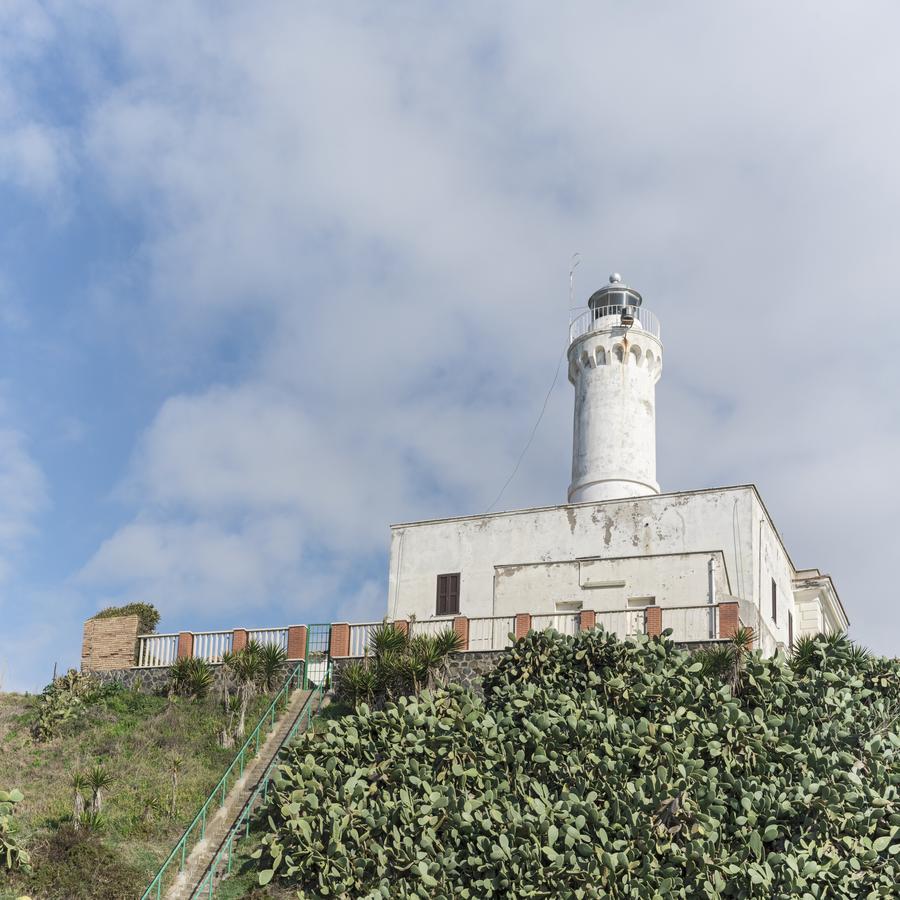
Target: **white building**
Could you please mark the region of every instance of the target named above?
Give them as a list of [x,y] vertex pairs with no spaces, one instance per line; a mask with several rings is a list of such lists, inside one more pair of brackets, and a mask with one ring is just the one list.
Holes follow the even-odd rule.
[[[575,389],[572,479],[565,505],[395,525],[392,529],[388,617],[421,621],[466,616],[503,632],[515,614],[530,613],[537,628],[551,624],[563,631],[575,628],[579,611],[595,611],[597,623],[623,634],[645,631],[650,620],[672,630],[676,640],[699,641],[719,637],[718,603],[737,600],[741,624],[752,627],[764,651],[773,652],[802,634],[847,630],[848,620],[830,578],[814,569],[796,569],[754,485],[661,494],[656,480],[655,387],[662,370],[663,351],[657,319],[642,306],[642,297],[614,275],[570,325],[569,378]],[[658,607],[659,613],[652,620],[647,611]]]

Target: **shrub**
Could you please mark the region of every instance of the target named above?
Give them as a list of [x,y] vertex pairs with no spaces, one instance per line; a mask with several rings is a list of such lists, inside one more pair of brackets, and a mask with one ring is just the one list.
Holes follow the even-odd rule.
[[136,888],[145,882],[146,875],[123,858],[119,850],[103,840],[99,832],[90,828],[74,829],[71,825],[63,824],[52,834],[47,842],[34,853],[33,870],[27,881],[28,888],[35,896],[61,898],[68,900],[120,900],[124,897],[137,897]]
[[149,634],[155,632],[160,619],[160,613],[153,604],[137,602],[115,607],[109,607],[102,610],[92,617],[97,619],[133,615],[137,615],[139,619],[138,630],[140,634]]
[[735,656],[720,661],[721,671],[663,639],[641,637],[625,643],[598,629],[571,637],[538,631],[515,643],[486,680],[484,701],[457,686],[401,698],[378,712],[361,705],[356,713],[296,739],[279,769],[268,813],[270,826],[258,853],[261,885],[275,879],[304,896],[432,897],[708,897],[761,898],[894,896],[900,873],[900,662],[865,658],[844,638],[818,639],[796,664],[740,652],[738,694],[734,694]]
[[87,704],[100,696],[102,689],[97,680],[90,675],[71,669],[66,674],[59,677],[46,687],[40,696],[36,713],[31,729],[34,739],[38,741],[47,740],[57,735],[63,728],[71,726],[83,712]]

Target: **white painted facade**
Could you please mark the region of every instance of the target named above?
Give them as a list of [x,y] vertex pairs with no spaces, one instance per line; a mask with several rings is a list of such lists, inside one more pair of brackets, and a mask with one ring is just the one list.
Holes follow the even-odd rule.
[[598,623],[627,634],[640,629],[646,605],[661,606],[663,627],[671,627],[677,640],[699,640],[716,636],[715,601],[738,599],[741,623],[758,634],[758,645],[769,654],[803,634],[847,629],[848,621],[830,579],[815,570],[796,571],[754,485],[660,494],[655,478],[655,386],[663,363],[658,324],[640,305],[640,296],[615,278],[593,298],[627,290],[635,323],[623,328],[624,315],[609,315],[610,306],[598,304],[571,333],[568,374],[575,388],[572,482],[565,505],[403,524],[392,526],[388,618],[423,621],[437,618],[437,577],[459,573],[459,614],[474,619],[513,616],[518,613],[550,617],[558,629],[568,628],[577,610],[595,610]]

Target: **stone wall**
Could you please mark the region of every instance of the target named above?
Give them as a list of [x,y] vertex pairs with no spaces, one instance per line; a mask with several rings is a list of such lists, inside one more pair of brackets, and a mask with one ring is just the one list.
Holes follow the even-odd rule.
[[133,666],[135,659],[139,622],[137,614],[107,618],[96,618],[87,620],[84,625],[81,664],[82,671],[103,671],[124,669]]
[[[497,649],[496,651],[476,651],[455,653],[450,656],[447,663],[449,682],[462,685],[476,693],[481,693],[481,680],[484,674],[493,669],[503,652]],[[341,672],[347,665],[362,660],[351,658],[341,658],[332,660],[332,682],[336,693],[340,693],[340,684]]]
[[[169,667],[128,668],[94,671],[90,673],[103,684],[118,683],[129,689],[152,695],[160,695],[168,693],[170,684]],[[220,664],[210,664],[215,679],[209,693],[214,695],[221,687],[227,675],[225,667]],[[283,665],[275,680],[276,685],[279,689],[297,663],[292,661]]]

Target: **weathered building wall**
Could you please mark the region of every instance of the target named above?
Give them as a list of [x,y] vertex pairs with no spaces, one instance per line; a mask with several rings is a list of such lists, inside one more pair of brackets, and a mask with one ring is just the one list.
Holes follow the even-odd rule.
[[714,556],[719,564],[715,567],[716,596],[731,594],[721,552],[568,561],[495,567],[494,605],[497,615],[510,615],[526,610],[536,613],[555,611],[557,603],[580,602],[585,610],[606,611],[626,609],[629,599],[653,599],[659,605],[678,606],[699,605],[709,601],[709,559]]
[[[792,565],[752,485],[729,488],[570,505],[394,526],[392,536],[388,615],[392,618],[434,619],[437,574],[460,572],[460,614],[472,617],[503,615],[526,610],[534,614],[554,612],[557,599],[583,599],[585,609],[625,608],[628,598],[654,596],[659,606],[703,604],[708,596],[705,568],[710,555],[718,559],[717,591],[742,598],[744,609],[754,612],[766,650],[773,650],[776,639],[786,643],[786,613],[793,610]],[[778,624],[769,622],[758,608],[762,594],[764,610],[771,579],[776,579],[781,605]],[[625,582],[609,588],[592,588],[581,580],[593,566],[597,581]]]

